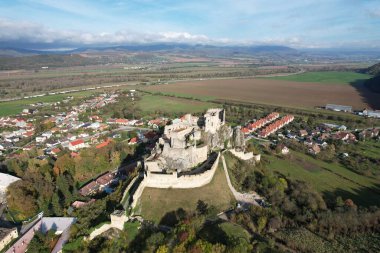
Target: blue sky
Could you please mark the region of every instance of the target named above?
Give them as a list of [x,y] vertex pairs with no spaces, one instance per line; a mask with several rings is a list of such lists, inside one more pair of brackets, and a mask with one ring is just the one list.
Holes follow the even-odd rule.
[[126,0],[122,1],[102,0],[1,0],[0,5],[0,42],[14,42],[71,45],[93,45],[167,42],[180,42],[214,44],[281,44],[300,48],[315,47],[352,47],[365,48],[380,47],[380,0],[374,0],[211,0]]

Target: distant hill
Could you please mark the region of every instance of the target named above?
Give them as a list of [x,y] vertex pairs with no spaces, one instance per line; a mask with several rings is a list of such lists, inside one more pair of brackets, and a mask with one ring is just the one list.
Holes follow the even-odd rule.
[[365,82],[365,86],[372,91],[378,93],[380,93],[380,63],[378,63],[364,70],[364,73],[370,74],[375,76],[373,78],[369,79]]

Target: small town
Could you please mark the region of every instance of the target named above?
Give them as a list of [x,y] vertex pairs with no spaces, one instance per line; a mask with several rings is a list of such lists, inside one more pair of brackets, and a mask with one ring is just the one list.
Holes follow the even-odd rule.
[[1,0],[0,5],[0,253],[332,253],[380,253],[380,1],[304,0],[239,1],[89,0]]

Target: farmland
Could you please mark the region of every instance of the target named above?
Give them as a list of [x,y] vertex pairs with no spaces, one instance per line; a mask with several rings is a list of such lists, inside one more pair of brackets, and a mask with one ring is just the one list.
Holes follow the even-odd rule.
[[348,84],[357,82],[359,80],[365,80],[371,77],[370,75],[353,72],[351,72],[325,71],[327,72],[308,72],[300,74],[283,76],[271,77],[267,79],[290,81],[303,82],[330,83],[335,83]]
[[208,102],[198,101],[181,98],[160,96],[152,95],[143,95],[139,101],[137,102],[137,106],[141,109],[143,113],[150,113],[160,111],[160,112],[180,114],[178,113],[196,113],[203,112],[209,108],[213,106],[213,104]]
[[350,105],[357,109],[362,109],[367,107],[376,108],[380,108],[380,94],[370,92],[361,85],[342,85],[342,81],[338,83],[334,82],[307,82],[289,81],[258,78],[252,78],[250,79],[212,80],[183,82],[171,84],[142,87],[142,89],[152,92],[156,92],[182,94],[187,94],[190,96],[210,96],[222,100],[234,102],[242,102],[268,104],[280,106],[285,106],[299,108],[313,108],[317,106],[323,106],[328,103]]
[[[220,211],[224,210],[231,206],[234,200],[232,194],[229,189],[227,183],[226,178],[220,163],[212,181],[207,185],[202,187],[190,189],[171,189],[145,188],[145,189],[140,200],[141,213],[145,218],[159,222],[163,215],[168,212],[177,210],[178,208],[182,208],[188,211],[194,210],[199,199],[200,200],[204,201],[210,205],[213,205]],[[216,199],[215,196],[219,196]]]

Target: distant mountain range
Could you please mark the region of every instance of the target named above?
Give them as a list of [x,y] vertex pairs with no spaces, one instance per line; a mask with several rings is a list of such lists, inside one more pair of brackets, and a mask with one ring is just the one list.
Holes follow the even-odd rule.
[[273,53],[288,54],[297,53],[297,50],[289,47],[272,45],[270,46],[266,45],[260,46],[224,46],[202,45],[178,44],[142,44],[140,45],[128,45],[118,46],[96,47],[83,47],[74,49],[62,50],[57,50],[51,49],[47,50],[6,47],[0,47],[0,56],[8,56],[12,57],[32,55],[55,54],[67,54],[90,53],[122,52],[161,52],[186,53],[184,52],[198,53],[219,54],[226,54],[230,55],[243,54],[258,54]]

